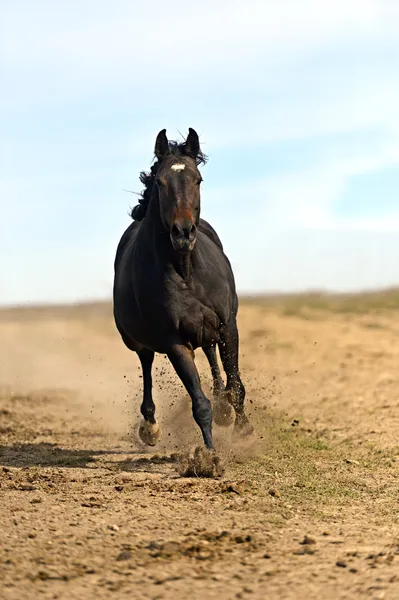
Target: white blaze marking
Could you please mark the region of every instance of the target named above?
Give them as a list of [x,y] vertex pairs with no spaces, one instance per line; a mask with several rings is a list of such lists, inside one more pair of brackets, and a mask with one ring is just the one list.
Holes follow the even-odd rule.
[[177,163],[178,164],[173,164],[171,167],[172,170],[176,171],[180,171],[185,169],[185,164]]

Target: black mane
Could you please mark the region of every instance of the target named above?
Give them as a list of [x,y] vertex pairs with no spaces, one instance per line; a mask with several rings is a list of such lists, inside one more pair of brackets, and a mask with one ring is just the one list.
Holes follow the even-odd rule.
[[[156,175],[159,165],[159,159],[153,165],[149,171],[142,171],[139,176],[140,181],[144,186],[139,202],[131,211],[130,215],[133,220],[140,221],[145,217],[147,209],[151,196]],[[186,151],[186,142],[179,143],[175,141],[169,141],[169,153],[177,157],[188,155]],[[207,158],[205,154],[200,150],[196,159],[196,165],[206,164]]]

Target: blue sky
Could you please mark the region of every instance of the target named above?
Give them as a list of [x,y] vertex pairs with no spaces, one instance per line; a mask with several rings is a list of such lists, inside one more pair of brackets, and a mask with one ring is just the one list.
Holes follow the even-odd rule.
[[267,0],[209,0],[188,4],[179,0],[164,2],[71,0],[67,2],[0,0],[0,265],[1,277],[0,300],[2,304],[89,299],[111,295],[115,247],[130,221],[126,213],[136,198],[122,189],[141,191],[138,172],[150,165],[155,136],[165,126],[171,139],[195,127],[210,161],[203,169],[202,212],[218,229],[235,269],[238,288],[244,292],[321,288],[347,290],[399,284],[399,4],[394,0],[279,1]]

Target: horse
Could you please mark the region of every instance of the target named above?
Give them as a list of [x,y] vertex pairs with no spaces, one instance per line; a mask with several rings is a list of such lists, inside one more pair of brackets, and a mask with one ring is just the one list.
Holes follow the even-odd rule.
[[[145,187],[138,205],[131,212],[132,222],[122,236],[118,245],[114,265],[113,312],[116,327],[125,345],[137,354],[141,363],[143,379],[142,419],[139,428],[140,439],[147,445],[154,447],[161,437],[161,431],[155,415],[156,408],[152,397],[152,367],[155,353],[166,354],[191,398],[193,416],[201,431],[205,447],[215,453],[211,421],[227,427],[234,420],[233,434],[241,437],[252,434],[253,428],[245,412],[244,405],[246,391],[239,372],[239,335],[237,327],[238,300],[233,271],[218,235],[211,225],[200,217],[200,189],[202,178],[198,167],[206,162],[196,131],[190,128],[185,142],[179,143],[168,140],[165,128],[157,134],[155,145],[155,161],[150,172],[141,172],[140,179]],[[214,409],[202,389],[200,379],[194,360],[194,350],[202,348],[209,362],[213,381]],[[217,345],[227,380],[225,386],[221,375],[216,352]]]

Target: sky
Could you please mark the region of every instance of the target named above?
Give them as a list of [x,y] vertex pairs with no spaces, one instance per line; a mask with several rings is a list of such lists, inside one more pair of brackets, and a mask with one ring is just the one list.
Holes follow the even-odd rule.
[[131,222],[127,212],[137,198],[124,190],[141,191],[139,172],[150,167],[157,132],[166,127],[169,139],[181,139],[190,126],[196,129],[210,162],[202,169],[202,214],[218,231],[234,269],[238,290],[243,293],[310,290],[345,291],[399,285],[399,2],[384,0],[204,0],[199,3],[128,0],[69,0],[63,3],[46,0],[0,0],[0,304],[93,300],[111,296],[115,250],[121,235]]

